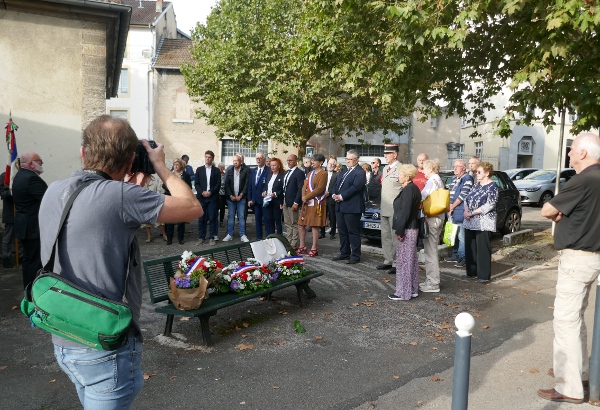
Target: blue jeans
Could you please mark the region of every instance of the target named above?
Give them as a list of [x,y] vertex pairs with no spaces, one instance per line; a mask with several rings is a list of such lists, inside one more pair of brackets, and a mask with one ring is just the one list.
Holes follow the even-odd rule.
[[233,236],[234,227],[235,223],[235,216],[237,215],[238,220],[240,237],[245,235],[245,219],[244,214],[246,206],[246,200],[247,199],[243,198],[239,201],[235,201],[227,200],[228,208],[228,214],[227,235]]
[[133,337],[130,337],[125,345],[114,351],[105,351],[83,347],[66,347],[54,345],[55,356],[59,365],[75,385],[80,402],[86,410],[115,410],[131,408],[133,401],[143,387],[144,380],[141,368],[142,344]]
[[457,234],[452,254],[453,257],[465,259],[465,231],[462,223],[453,222],[451,218],[450,220],[452,223],[458,226]]
[[209,238],[214,238],[218,236],[218,226],[217,213],[218,209],[217,202],[217,198],[213,198],[209,199],[204,199],[200,200],[201,205],[203,209],[204,213],[198,220],[199,239],[206,239],[206,228],[208,221],[210,221],[209,234]]

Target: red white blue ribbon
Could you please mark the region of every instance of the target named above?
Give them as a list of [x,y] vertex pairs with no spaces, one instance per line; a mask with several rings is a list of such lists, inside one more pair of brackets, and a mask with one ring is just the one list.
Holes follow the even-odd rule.
[[189,266],[185,273],[186,275],[190,275],[194,270],[198,270],[202,264],[206,261],[206,258],[202,257],[198,257],[193,263],[189,265]]
[[281,266],[291,267],[292,265],[299,264],[303,264],[304,260],[303,256],[287,256],[277,260],[276,263]]

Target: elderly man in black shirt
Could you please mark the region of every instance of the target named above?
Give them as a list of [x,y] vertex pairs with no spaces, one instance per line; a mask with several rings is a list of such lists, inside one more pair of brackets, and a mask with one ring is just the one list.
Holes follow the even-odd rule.
[[584,316],[591,287],[600,272],[600,182],[600,139],[595,134],[583,134],[573,141],[569,155],[571,165],[577,172],[557,195],[542,208],[542,216],[556,222],[554,246],[560,253],[554,310],[553,370],[556,383],[555,388],[538,391],[539,396],[547,400],[559,402],[582,403],[584,399],[584,385],[589,377],[589,364],[587,344],[587,331],[584,320]]

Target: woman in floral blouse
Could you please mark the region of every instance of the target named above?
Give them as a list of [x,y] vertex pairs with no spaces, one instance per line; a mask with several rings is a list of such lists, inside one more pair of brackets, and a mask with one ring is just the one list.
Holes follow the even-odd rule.
[[480,162],[476,171],[477,181],[465,201],[463,226],[465,230],[465,241],[466,277],[478,277],[477,283],[489,283],[491,274],[491,232],[495,232],[497,215],[496,207],[498,199],[498,185],[490,179],[493,174],[493,166],[486,162]]

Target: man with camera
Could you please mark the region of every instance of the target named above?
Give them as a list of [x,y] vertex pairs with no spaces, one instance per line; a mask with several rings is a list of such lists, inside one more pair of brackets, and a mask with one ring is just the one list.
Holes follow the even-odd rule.
[[[75,385],[80,401],[85,408],[128,409],[141,389],[144,381],[141,369],[142,335],[139,322],[142,297],[142,263],[136,233],[140,224],[171,223],[198,218],[203,214],[201,207],[187,184],[166,167],[162,143],[153,149],[146,140],[138,150],[139,143],[136,134],[126,120],[103,115],[92,121],[84,131],[80,153],[84,169],[73,173],[70,178],[51,183],[42,201],[40,212],[41,259],[44,264],[49,260],[57,234],[62,213],[71,194],[83,183],[92,180],[92,184],[83,189],[74,202],[58,238],[53,271],[80,288],[109,300],[126,303],[133,314],[128,338],[122,346],[112,351],[98,350],[52,335],[57,363]],[[153,170],[157,173],[172,194],[167,196],[142,188]],[[139,170],[132,167],[134,161],[143,167]]]

